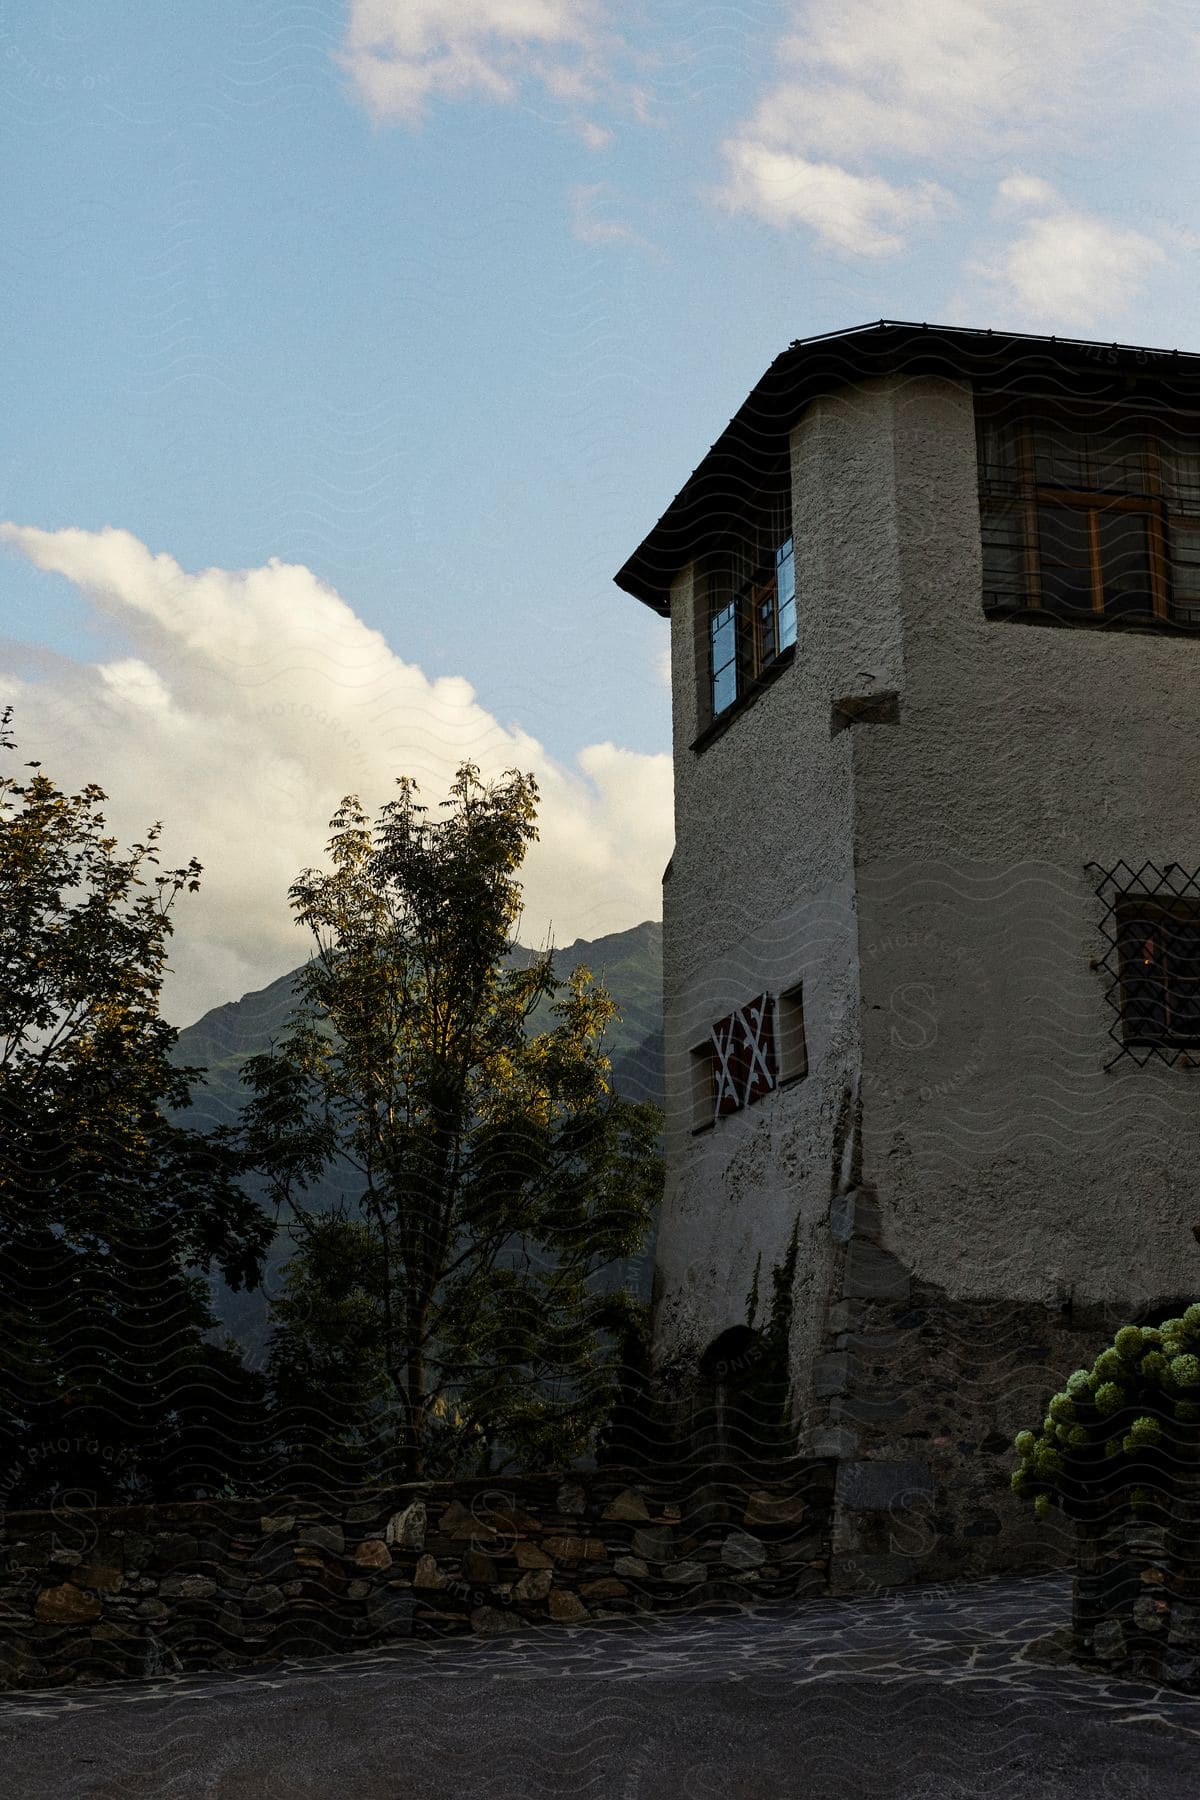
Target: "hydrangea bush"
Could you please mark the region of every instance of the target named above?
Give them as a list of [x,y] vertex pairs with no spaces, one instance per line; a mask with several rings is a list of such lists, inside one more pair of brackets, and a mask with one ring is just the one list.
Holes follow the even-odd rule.
[[1021,1459],[1011,1485],[1020,1496],[1031,1498],[1038,1516],[1048,1517],[1057,1505],[1072,1515],[1115,1485],[1133,1484],[1129,1501],[1137,1509],[1153,1502],[1153,1487],[1136,1484],[1141,1476],[1152,1483],[1189,1442],[1197,1442],[1200,1419],[1200,1303],[1194,1303],[1183,1314],[1156,1327],[1123,1326],[1090,1369],[1077,1369],[1050,1401],[1040,1429],[1019,1431],[1014,1442]]

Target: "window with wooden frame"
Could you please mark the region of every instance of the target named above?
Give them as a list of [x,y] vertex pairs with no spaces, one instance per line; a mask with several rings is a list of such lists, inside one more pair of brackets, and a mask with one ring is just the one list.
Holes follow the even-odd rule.
[[1127,1044],[1146,1047],[1200,1048],[1200,902],[1184,899],[1139,898],[1123,900],[1116,909],[1122,1031]]
[[793,542],[790,515],[790,493],[778,493],[745,530],[712,560],[709,573],[708,690],[710,716],[714,721],[751,692],[795,644],[797,635],[797,604]]
[[1011,400],[978,395],[976,413],[985,608],[991,613],[1064,623],[1200,626],[1200,427],[1107,406]]
[[707,1039],[690,1050],[692,1131],[708,1129],[714,1122],[762,1099],[778,1086],[778,1065],[775,1032],[775,1004],[771,995],[763,993],[714,1023]]
[[778,1083],[783,1086],[802,1079],[808,1074],[808,1061],[804,1017],[803,989],[800,983],[780,995],[777,1009],[778,1067]]

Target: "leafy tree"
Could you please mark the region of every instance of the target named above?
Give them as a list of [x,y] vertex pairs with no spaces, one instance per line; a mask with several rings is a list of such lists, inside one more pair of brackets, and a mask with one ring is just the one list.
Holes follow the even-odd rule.
[[[297,1245],[287,1290],[276,1309],[275,1366],[282,1397],[305,1402],[310,1428],[323,1411],[329,1434],[365,1448],[384,1413],[392,1431],[391,1473],[443,1468],[497,1440],[524,1462],[563,1461],[588,1447],[614,1393],[618,1339],[639,1309],[606,1273],[641,1245],[661,1183],[657,1108],[620,1102],[611,1092],[602,1038],[616,1008],[583,968],[560,981],[547,952],[526,969],[505,966],[520,911],[519,867],[537,828],[534,779],[513,771],[490,785],[464,763],[438,816],[431,818],[408,777],[373,826],[351,795],[331,820],[330,871],[304,870],[290,889],[291,904],[317,945],[300,981],[300,1006],[281,1044],[243,1069],[251,1091],[237,1137],[247,1167],[265,1177]],[[305,1196],[323,1170],[342,1167],[347,1200],[334,1212],[309,1208]],[[530,1017],[540,1006],[553,1022],[535,1032]]]
[[1200,1302],[1158,1326],[1124,1325],[1090,1368],[1074,1371],[1062,1391],[1051,1397],[1040,1429],[1019,1432],[1014,1443],[1021,1460],[1011,1479],[1013,1490],[1032,1500],[1039,1516],[1048,1517],[1059,1506],[1071,1517],[1097,1505],[1111,1506],[1115,1495],[1124,1495],[1135,1510],[1162,1500],[1184,1459],[1193,1463],[1200,1448]]
[[[254,1397],[239,1358],[204,1341],[212,1319],[202,1272],[215,1262],[232,1284],[254,1280],[271,1225],[240,1191],[232,1156],[168,1120],[165,1109],[186,1105],[197,1070],[173,1067],[169,1055],[177,1034],[157,1012],[173,901],[199,885],[199,863],[154,875],[159,825],[124,854],[104,831],[103,791],[92,783],[68,795],[31,761],[29,779],[0,775],[0,1502],[42,1503],[69,1486],[98,1500],[210,1491],[231,1476],[239,1427],[253,1417]],[[0,719],[0,748],[13,750],[9,708]]]

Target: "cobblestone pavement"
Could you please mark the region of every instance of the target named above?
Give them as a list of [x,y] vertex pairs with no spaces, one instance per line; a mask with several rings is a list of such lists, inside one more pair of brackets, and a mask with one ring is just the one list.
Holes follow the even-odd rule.
[[457,1800],[464,1795],[520,1800],[568,1794],[603,1800],[935,1800],[1017,1800],[1200,1800],[1200,1700],[1024,1659],[1023,1647],[1069,1617],[1069,1585],[1060,1579],[1006,1579],[953,1588],[919,1588],[866,1600],[815,1602],[748,1613],[549,1630],[489,1641],[419,1646],[236,1676],[194,1676],[103,1688],[46,1691],[0,1699],[0,1793],[15,1800],[159,1800]]

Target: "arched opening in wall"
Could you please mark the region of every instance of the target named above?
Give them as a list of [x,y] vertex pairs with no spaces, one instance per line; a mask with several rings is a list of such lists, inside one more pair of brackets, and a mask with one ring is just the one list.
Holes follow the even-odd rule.
[[741,1324],[725,1331],[712,1341],[700,1359],[697,1402],[693,1418],[692,1457],[714,1471],[745,1470],[763,1455],[761,1406],[757,1403],[764,1370],[764,1345],[760,1333]]

